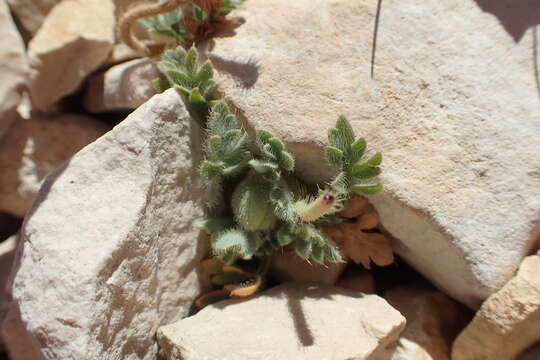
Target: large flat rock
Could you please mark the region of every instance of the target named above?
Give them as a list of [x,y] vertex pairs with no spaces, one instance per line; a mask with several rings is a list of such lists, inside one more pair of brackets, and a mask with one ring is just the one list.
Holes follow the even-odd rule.
[[159,329],[158,337],[166,359],[171,360],[264,360],[268,359],[321,360],[379,360],[388,359],[397,338],[405,325],[405,319],[383,299],[375,295],[365,295],[358,292],[336,288],[328,285],[287,283],[264,292],[250,299],[225,301],[205,308],[195,315]]
[[12,283],[13,302],[3,331],[13,360],[56,359],[155,359],[157,348],[155,333],[158,326],[178,320],[187,315],[194,299],[202,289],[196,269],[207,244],[193,224],[203,216],[203,192],[198,173],[202,132],[186,111],[179,95],[173,89],[152,98],[111,131],[81,151],[47,178],[34,205],[25,218]]
[[[298,172],[309,181],[319,182],[329,178],[331,171],[324,163],[322,150],[326,143],[326,132],[342,113],[350,119],[358,134],[366,138],[369,148],[384,154],[383,181],[387,190],[381,195],[370,198],[381,216],[382,225],[398,240],[395,250],[414,267],[450,295],[472,307],[478,307],[483,300],[502,286],[513,275],[521,260],[533,247],[540,214],[540,163],[538,139],[540,132],[540,102],[534,70],[533,31],[530,27],[538,22],[530,14],[540,13],[540,3],[527,0],[514,7],[511,1],[502,1],[507,5],[487,6],[497,1],[482,1],[482,8],[474,1],[448,0],[390,0],[382,2],[374,60],[372,54],[377,3],[346,0],[251,0],[243,13],[246,22],[235,30],[235,36],[218,37],[203,45],[218,71],[220,88],[247,119],[247,128],[264,128],[279,136],[296,155]],[[516,28],[521,29],[518,37],[513,36]]]

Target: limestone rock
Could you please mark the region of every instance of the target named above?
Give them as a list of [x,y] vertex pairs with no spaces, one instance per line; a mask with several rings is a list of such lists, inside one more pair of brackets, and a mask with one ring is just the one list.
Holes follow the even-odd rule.
[[152,85],[152,80],[159,76],[159,72],[153,62],[154,61],[146,59],[137,59],[116,65],[107,70],[103,73],[96,75],[90,79],[88,83],[84,100],[84,105],[87,110],[94,113],[123,110],[127,109],[131,110],[136,108],[149,99],[156,92]]
[[385,293],[385,299],[407,319],[407,325],[399,340],[398,346],[391,360],[450,360],[450,348],[454,339],[467,323],[467,315],[462,306],[439,291],[422,284],[417,283],[392,289]]
[[80,115],[66,114],[49,118],[37,117],[27,120],[19,118],[9,129],[3,139],[0,140],[0,183],[0,210],[22,217],[31,206],[45,177],[54,169],[66,161],[78,151],[111,129],[99,120]]
[[245,301],[231,300],[208,306],[195,315],[159,329],[158,338],[167,360],[214,360],[227,358],[228,360],[291,359],[299,360],[308,359],[342,360],[349,359],[386,359],[382,356],[393,345],[404,326],[405,319],[381,298],[374,295],[366,295],[325,285],[287,283],[271,289]]
[[[200,232],[193,224],[204,216],[202,187],[198,172],[202,133],[186,111],[179,95],[173,89],[152,98],[111,131],[75,155],[68,163],[51,174],[42,186],[38,199],[28,213],[23,226],[12,285],[13,299],[9,316],[9,324],[2,327],[13,360],[56,359],[155,359],[157,350],[155,335],[158,326],[178,320],[187,315],[193,300],[201,292],[197,265],[206,251]],[[23,351],[30,351],[35,355],[19,356]]]
[[298,256],[292,251],[287,250],[282,253],[278,253],[273,256],[269,269],[269,273],[272,277],[281,282],[293,281],[298,282],[316,282],[330,285],[334,285],[346,267],[346,263],[342,263],[322,265],[314,262],[308,262]]
[[113,3],[109,0],[71,0],[62,2],[52,9],[34,38],[29,42],[28,53],[32,69],[31,76],[30,90],[33,103],[38,109],[45,109],[64,96],[72,93],[78,88],[84,78],[106,60],[113,46],[115,24]]
[[473,320],[463,331],[456,340],[452,348],[452,360],[512,360],[523,351],[540,340],[540,253],[525,258],[522,263],[516,276],[512,279],[500,290],[488,298],[477,312]]
[[28,73],[28,62],[25,53],[24,45],[13,21],[6,3],[3,0],[0,4],[0,37],[2,40],[2,45],[0,48],[0,72],[1,76],[0,89],[0,138],[4,134],[16,117],[15,110],[21,99],[22,92],[27,81]]
[[38,31],[47,15],[55,5],[62,0],[7,0],[11,9],[25,29],[32,35]]
[[[218,37],[200,46],[217,69],[220,88],[245,117],[248,129],[265,128],[281,138],[295,155],[299,174],[309,181],[320,183],[330,177],[332,170],[324,165],[323,148],[327,142],[326,133],[341,114],[346,115],[359,135],[366,138],[369,150],[382,152],[384,193],[370,198],[380,214],[382,224],[398,241],[395,250],[414,267],[456,299],[475,307],[512,277],[522,258],[532,248],[540,209],[540,158],[536,151],[540,129],[540,106],[535,78],[532,74],[532,29],[528,30],[517,44],[495,16],[482,10],[476,2],[456,0],[440,1],[392,0],[383,2],[379,21],[373,70],[371,64],[377,1],[365,2],[345,0],[251,0],[244,11],[245,24],[235,29],[235,37]],[[540,3],[530,0],[521,6],[504,7],[519,22],[519,13],[540,13]]]
[[[16,241],[17,235],[14,235],[0,243],[0,325],[6,316],[7,312],[9,308],[9,302],[10,302],[8,294],[6,294],[5,289],[6,285],[13,261],[14,257],[17,240]],[[3,343],[1,335],[0,338],[0,351],[3,347]]]

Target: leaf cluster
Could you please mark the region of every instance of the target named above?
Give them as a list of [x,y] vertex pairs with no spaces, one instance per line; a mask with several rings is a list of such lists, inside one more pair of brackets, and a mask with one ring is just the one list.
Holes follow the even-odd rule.
[[[268,131],[259,129],[255,132],[255,141],[251,143],[249,137],[238,118],[224,100],[218,100],[210,62],[199,65],[197,51],[193,48],[187,51],[179,47],[165,52],[158,67],[167,82],[181,94],[189,106],[197,111],[205,120],[207,140],[204,146],[205,159],[202,164],[200,170],[206,186],[208,208],[211,215],[200,226],[209,233],[213,254],[226,264],[233,264],[239,261],[266,258],[282,247],[291,248],[301,258],[323,264],[343,261],[338,248],[322,230],[323,222],[336,222],[337,218],[332,215],[351,191],[374,193],[381,188],[375,188],[365,181],[373,181],[380,172],[380,153],[361,163],[366,147],[365,139],[355,140],[355,135],[347,120],[342,116],[334,128],[329,131],[329,145],[326,151],[328,161],[338,169],[338,174],[332,183],[325,187],[335,205],[317,208],[322,198],[315,196],[314,192],[294,175],[295,160],[282,141]],[[308,221],[301,217],[298,205],[316,207]]]
[[184,97],[190,107],[203,116],[206,116],[212,101],[216,98],[216,87],[213,78],[213,69],[209,60],[202,64],[199,63],[199,55],[195,48],[192,48],[188,51],[181,47],[174,49],[166,50],[163,54],[161,60],[157,65],[163,77],[154,80],[154,85],[158,91],[162,91],[167,88],[172,86]]
[[338,120],[335,127],[330,129],[328,133],[329,146],[325,149],[327,161],[337,169],[338,173],[331,185],[334,190],[339,193],[346,194],[353,192],[361,194],[373,195],[382,191],[383,187],[378,180],[378,176],[381,172],[380,166],[382,162],[382,156],[379,152],[362,162],[367,146],[364,138],[356,139],[355,133],[347,119],[342,116]]

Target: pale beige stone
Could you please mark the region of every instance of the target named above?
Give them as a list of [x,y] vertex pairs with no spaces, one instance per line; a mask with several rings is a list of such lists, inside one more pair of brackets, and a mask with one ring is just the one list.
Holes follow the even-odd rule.
[[76,91],[86,76],[99,67],[107,58],[113,45],[115,27],[114,6],[111,0],[71,0],[62,2],[53,8],[35,36],[29,43],[28,52],[32,69],[31,76],[30,91],[33,103],[38,109],[45,109],[63,97]]
[[[10,300],[10,296],[6,293],[5,289],[9,274],[10,273],[15,254],[15,251],[17,243],[17,235],[13,235],[0,243],[0,324],[2,323],[7,314],[9,307]],[[2,350],[4,346],[2,337],[0,335],[0,350]]]
[[392,355],[392,360],[450,360],[450,351],[452,342],[467,323],[467,313],[462,306],[441,292],[418,282],[417,284],[406,285],[387,291],[384,295],[385,299],[407,319],[407,325],[400,337],[396,352]]
[[[41,188],[38,199],[28,213],[23,226],[12,286],[13,298],[9,317],[10,321],[3,330],[13,360],[73,359],[82,360],[106,359],[155,360],[157,349],[155,334],[158,326],[178,320],[187,315],[193,302],[201,290],[197,265],[206,252],[206,241],[193,224],[204,216],[204,191],[197,171],[200,165],[202,132],[186,110],[179,95],[173,89],[153,97],[107,134],[79,152],[68,163],[51,173]],[[28,350],[36,355],[19,355]]]
[[269,290],[247,300],[230,300],[208,306],[195,315],[173,324],[161,327],[158,332],[158,339],[167,360],[233,360],[292,359],[296,360],[311,359],[337,360],[356,359],[385,359],[384,355],[395,342],[405,324],[404,318],[383,299],[374,295],[367,295],[326,285],[288,283]]
[[[381,151],[384,157],[382,180],[387,190],[381,195],[369,198],[379,212],[382,224],[397,240],[396,251],[414,267],[456,299],[475,307],[512,277],[522,258],[533,246],[540,208],[540,186],[538,144],[540,106],[536,81],[533,75],[533,28],[526,31],[518,44],[494,15],[484,11],[473,1],[451,0],[391,0],[382,2],[372,78],[372,51],[377,1],[323,0],[250,0],[242,14],[246,21],[230,37],[217,37],[202,46],[217,69],[220,88],[245,117],[247,129],[265,128],[281,138],[296,156],[298,173],[307,180],[319,183],[329,178],[331,171],[324,165],[323,154],[327,131],[341,114],[346,115],[359,135],[366,138],[370,151]],[[519,20],[521,14],[540,13],[540,3],[528,1],[521,6],[509,6],[506,10]]]
[[286,250],[283,252],[279,252],[274,255],[270,264],[269,273],[272,277],[281,282],[293,281],[298,282],[316,282],[331,285],[335,284],[346,267],[346,263],[342,263],[322,265],[314,262],[310,262],[297,256],[294,251]]
[[453,344],[452,351],[452,360],[512,360],[523,351],[540,340],[540,254],[525,257],[515,277],[510,280],[505,286],[486,300],[478,311],[470,324],[466,327]]
[[38,31],[46,17],[53,7],[62,0],[7,0],[11,9],[18,19],[26,31],[33,35]]
[[54,117],[43,117],[37,116],[30,119],[19,118],[8,130],[4,138],[0,140],[0,196],[0,210],[18,216],[24,216],[34,200],[43,181],[52,170],[61,165],[82,148],[95,140],[109,130],[109,126],[98,120],[86,116],[70,114],[65,114]]
[[152,60],[146,58],[144,59],[136,59],[116,65],[107,70],[103,73],[91,77],[88,82],[84,99],[84,107],[90,112],[95,113],[111,111],[128,110],[133,110],[145,102],[156,93],[151,81],[159,76],[159,72]]
[[5,132],[16,118],[16,108],[21,100],[22,93],[28,81],[28,72],[29,68],[22,39],[12,19],[6,3],[3,0],[0,4],[0,37],[2,40],[2,45],[0,48],[0,72],[1,76],[0,87],[0,139]]

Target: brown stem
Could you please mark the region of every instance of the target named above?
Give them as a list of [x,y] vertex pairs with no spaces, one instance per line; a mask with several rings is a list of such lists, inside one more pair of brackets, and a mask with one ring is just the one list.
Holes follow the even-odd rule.
[[148,56],[152,56],[152,52],[149,47],[133,35],[131,30],[133,25],[138,19],[146,17],[153,16],[169,12],[177,8],[180,4],[187,0],[170,0],[166,3],[148,4],[141,4],[132,8],[122,15],[119,21],[119,33],[121,41],[134,50],[138,52],[141,52]]

